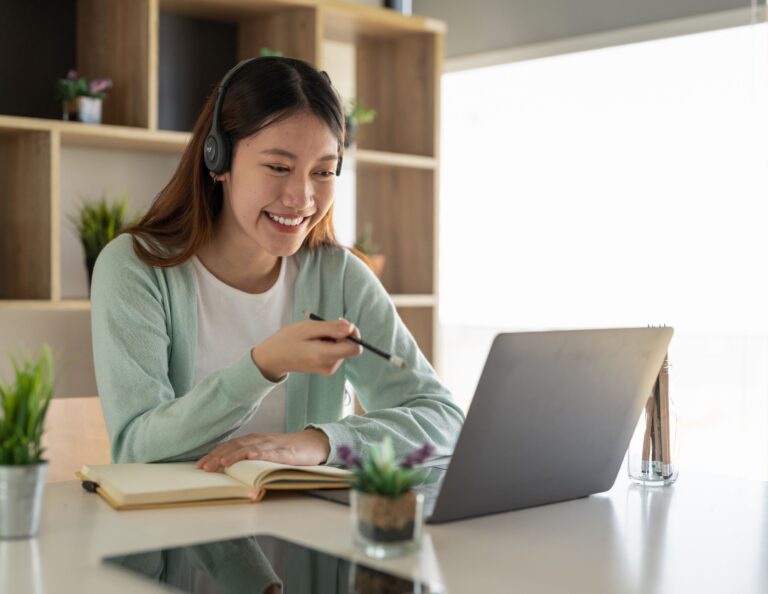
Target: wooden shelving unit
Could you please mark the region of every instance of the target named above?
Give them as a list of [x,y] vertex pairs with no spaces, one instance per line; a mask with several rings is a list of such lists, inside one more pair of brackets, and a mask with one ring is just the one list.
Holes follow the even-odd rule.
[[[357,146],[346,154],[356,165],[356,216],[358,228],[369,223],[387,261],[382,281],[425,354],[434,362],[437,320],[437,246],[439,143],[439,81],[442,64],[444,23],[427,18],[404,16],[389,10],[332,0],[64,0],[56,9],[61,26],[47,30],[62,38],[49,40],[48,45],[64,44],[83,76],[110,76],[115,84],[104,106],[104,125],[92,126],[56,120],[36,103],[27,107],[0,97],[0,176],[5,181],[0,200],[0,311],[84,312],[91,308],[87,300],[61,298],[60,182],[68,175],[61,162],[61,147],[87,147],[157,153],[181,153],[189,139],[188,132],[202,102],[224,72],[239,60],[256,55],[264,46],[311,62],[328,71],[333,81],[344,80],[363,104],[378,110],[375,123],[361,127]],[[23,88],[36,73],[25,71],[7,82],[12,88]],[[331,45],[352,55],[351,63],[335,63]],[[28,10],[18,18],[21,28],[33,22]],[[41,71],[50,84],[55,76]],[[46,81],[33,81],[38,88]]]

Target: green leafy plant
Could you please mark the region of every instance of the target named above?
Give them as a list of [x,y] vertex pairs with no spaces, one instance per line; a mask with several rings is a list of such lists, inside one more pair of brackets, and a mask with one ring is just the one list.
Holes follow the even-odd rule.
[[347,120],[354,122],[357,124],[364,124],[371,123],[374,121],[377,114],[376,110],[364,107],[357,99],[352,99],[349,104],[349,107],[346,113]]
[[338,452],[344,466],[352,471],[354,479],[350,487],[359,491],[391,497],[398,497],[406,493],[414,486],[425,481],[425,473],[415,467],[428,459],[434,452],[434,446],[428,443],[410,453],[400,463],[396,462],[391,438],[387,435],[382,442],[371,446],[369,455],[363,457],[355,453],[351,446],[343,445],[339,447]]
[[379,246],[372,241],[372,225],[368,223],[364,225],[363,229],[358,236],[353,247],[364,254],[369,255],[379,254]]
[[110,202],[104,194],[99,200],[90,202],[83,201],[76,216],[70,216],[69,219],[76,229],[83,245],[86,256],[86,262],[90,278],[97,258],[102,249],[127,226],[127,198],[123,196]]
[[45,417],[54,388],[54,366],[51,351],[47,345],[42,348],[39,358],[27,357],[20,362],[11,357],[14,374],[14,383],[0,386],[0,465],[24,465],[41,463],[43,451],[41,442]]
[[86,78],[79,76],[76,70],[70,70],[65,78],[57,80],[56,84],[57,98],[63,101],[74,101],[78,96],[95,97],[93,98],[105,99],[107,95],[105,92],[113,86],[112,80],[108,78],[94,79],[88,82]]
[[367,108],[360,104],[357,99],[351,99],[348,107],[345,111],[345,126],[346,132],[344,144],[346,148],[355,143],[358,131],[359,125],[371,123],[375,120],[376,114],[376,110]]
[[273,50],[267,47],[260,47],[260,57],[282,57],[283,53],[277,50]]

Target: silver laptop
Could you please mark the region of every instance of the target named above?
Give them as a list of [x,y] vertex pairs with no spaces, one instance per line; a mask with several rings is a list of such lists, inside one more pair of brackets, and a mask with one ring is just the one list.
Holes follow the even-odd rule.
[[[672,336],[673,328],[637,328],[513,333],[498,334],[494,340],[453,455],[445,470],[438,464],[429,471],[439,479],[423,488],[427,496],[428,522],[438,523],[580,498],[612,488],[635,427],[659,371]],[[340,502],[348,501],[347,491],[315,491],[314,495]]]

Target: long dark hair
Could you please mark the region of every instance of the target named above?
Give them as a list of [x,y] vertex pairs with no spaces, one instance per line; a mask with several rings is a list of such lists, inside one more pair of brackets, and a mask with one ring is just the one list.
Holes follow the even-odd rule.
[[[223,203],[223,188],[210,177],[203,159],[203,144],[211,126],[216,96],[215,91],[207,99],[193,128],[192,137],[171,180],[158,195],[146,214],[126,232],[133,236],[133,247],[140,259],[151,266],[168,267],[184,263],[211,237]],[[274,123],[299,112],[309,112],[325,122],[337,138],[339,155],[343,154],[345,127],[341,102],[327,75],[304,61],[281,57],[261,57],[246,64],[235,73],[226,92],[220,115],[220,125],[234,147],[241,140]],[[311,249],[324,245],[338,245],[332,229],[332,207],[311,231],[304,244]]]

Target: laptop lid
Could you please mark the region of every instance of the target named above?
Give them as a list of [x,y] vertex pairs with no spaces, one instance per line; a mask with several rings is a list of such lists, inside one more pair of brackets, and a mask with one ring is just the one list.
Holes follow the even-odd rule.
[[638,419],[660,369],[673,333],[672,328],[636,328],[514,333],[499,334],[494,340],[450,464],[441,486],[430,522],[437,523],[573,499],[608,490],[613,485]]

